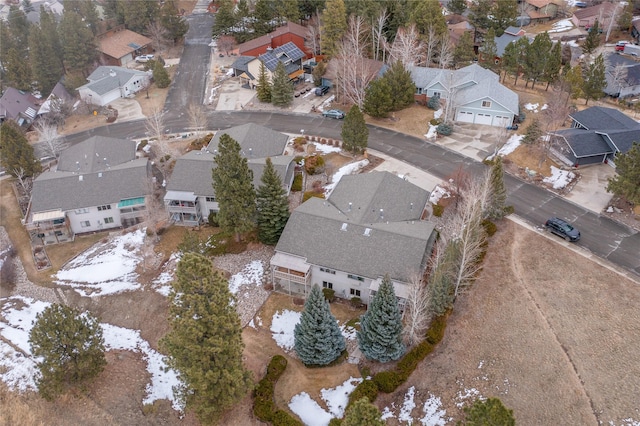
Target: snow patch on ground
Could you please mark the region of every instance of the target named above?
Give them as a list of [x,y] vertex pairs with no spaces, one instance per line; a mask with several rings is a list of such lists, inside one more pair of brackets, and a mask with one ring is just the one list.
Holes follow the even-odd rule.
[[[513,134],[502,147],[498,150],[497,155],[504,157],[510,154],[521,145],[524,135]],[[489,156],[488,155],[487,160],[492,161],[496,154],[493,154]]]
[[245,285],[261,285],[264,272],[263,263],[259,260],[255,260],[246,265],[242,271],[232,276],[229,280],[229,289],[232,294],[236,295],[241,287]]
[[348,164],[342,167],[332,176],[331,183],[325,185],[325,196],[328,198],[335,187],[343,176],[353,174],[364,167],[369,164],[369,160],[365,159],[352,163]]
[[442,115],[444,112],[445,111],[441,108],[434,112],[434,117],[435,119],[439,119]]
[[574,28],[574,25],[571,19],[563,19],[553,24],[551,30],[548,30],[548,33],[552,33],[565,32],[570,30]]
[[337,152],[341,152],[341,148],[339,147],[334,146],[325,144],[322,144],[318,142],[312,142],[312,143],[315,147],[316,151],[320,152],[323,154],[327,154]]
[[560,189],[564,188],[576,177],[575,173],[569,171],[561,170],[551,165],[551,171],[552,175],[543,179],[543,182],[552,184],[554,189]]
[[163,265],[163,269],[159,276],[151,282],[154,289],[159,293],[163,295],[168,297],[170,292],[172,288],[171,283],[175,277],[175,273],[177,264],[182,256],[181,252],[172,253],[172,254],[167,262]]
[[340,326],[341,333],[345,338],[347,340],[355,340],[357,331],[354,327],[348,326],[346,324]]
[[541,106],[543,107],[540,107],[539,103],[531,104],[533,103],[528,103],[524,105],[524,108],[534,113],[538,113],[539,111],[543,111],[547,109],[549,105],[545,104]]
[[447,419],[446,415],[446,411],[442,407],[442,403],[441,399],[430,394],[429,398],[425,402],[423,407],[424,417],[420,418],[420,422],[421,422],[423,426],[445,426],[451,418]]
[[292,412],[299,416],[303,423],[307,426],[327,426],[332,418],[331,414],[327,412],[305,392],[303,392],[292,397],[289,406]]
[[407,390],[407,392],[405,395],[403,404],[399,413],[398,418],[400,421],[404,421],[411,425],[413,420],[411,413],[416,406],[414,401],[415,391],[415,387],[413,386]]
[[450,194],[446,189],[439,185],[437,185],[431,192],[429,199],[430,203],[434,205],[438,204],[439,200],[444,197],[445,198],[451,197],[450,196]]
[[431,140],[436,138],[437,136],[437,126],[435,125],[429,124],[429,128],[428,132],[424,135],[427,140]]
[[321,389],[321,398],[325,401],[330,413],[337,418],[342,418],[347,405],[349,396],[353,391],[363,380],[362,378],[356,378],[350,377],[349,379],[334,388],[326,389]]
[[300,321],[301,314],[302,313],[288,310],[281,311],[283,312],[278,311],[273,315],[271,328],[272,336],[277,345],[287,351],[292,350],[294,346],[294,329],[296,324]]

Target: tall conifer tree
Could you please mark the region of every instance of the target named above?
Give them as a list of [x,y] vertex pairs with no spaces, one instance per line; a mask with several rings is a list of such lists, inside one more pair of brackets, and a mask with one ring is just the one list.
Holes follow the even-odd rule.
[[257,96],[259,101],[267,103],[271,102],[272,96],[272,88],[267,71],[265,65],[261,61],[257,85]]
[[331,312],[327,301],[318,285],[314,285],[307,299],[300,321],[294,328],[295,349],[301,361],[306,365],[327,365],[336,359],[346,348],[345,339],[342,335],[335,318]]
[[343,148],[346,150],[355,154],[362,153],[367,148],[369,131],[367,127],[362,113],[357,105],[354,105],[346,115],[342,129],[341,134],[343,141]]
[[258,236],[261,242],[271,245],[275,245],[278,241],[287,222],[290,214],[288,199],[281,180],[274,167],[271,159],[267,158],[265,168],[261,180],[262,185],[258,187],[257,191],[258,229]]
[[286,71],[284,63],[279,61],[277,65],[272,78],[271,93],[271,100],[274,105],[283,107],[289,105],[293,99],[294,89],[292,84]]
[[378,290],[369,306],[367,311],[361,318],[361,331],[357,332],[357,337],[359,348],[367,359],[385,362],[399,359],[405,353],[405,347],[402,341],[402,320],[398,302],[393,285],[387,274],[383,279]]
[[322,36],[321,40],[322,48],[322,52],[330,57],[334,56],[337,52],[339,44],[347,29],[347,21],[346,8],[344,0],[327,0],[322,15]]

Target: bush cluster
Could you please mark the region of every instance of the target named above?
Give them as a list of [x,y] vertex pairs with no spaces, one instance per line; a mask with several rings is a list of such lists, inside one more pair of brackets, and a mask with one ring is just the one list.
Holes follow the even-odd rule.
[[308,200],[309,198],[314,197],[320,198],[324,199],[325,197],[324,193],[316,191],[317,190],[313,190],[309,191],[306,191],[303,195],[302,202],[304,202]]
[[331,303],[335,301],[335,291],[332,289],[327,288],[323,288],[322,290],[325,298],[329,303]]
[[259,381],[254,391],[254,402],[253,411],[257,418],[265,422],[269,422],[277,425],[294,426],[303,425],[286,412],[281,410],[278,410],[274,402],[274,388],[278,380],[285,370],[287,365],[287,361],[285,357],[281,355],[275,355],[268,364],[266,373],[264,378]]
[[208,224],[213,227],[219,227],[219,223],[218,216],[217,212],[213,211],[211,211],[208,216]]
[[302,174],[296,174],[294,177],[293,183],[292,184],[291,191],[296,192],[298,192],[302,190],[303,177]]
[[313,155],[305,158],[305,171],[310,175],[318,174],[324,172],[325,161],[323,157],[318,155]]
[[482,222],[482,225],[488,237],[490,237],[494,235],[497,230],[497,226],[492,221],[488,219],[484,219]]
[[438,204],[434,204],[433,207],[433,215],[437,217],[441,217],[444,211],[444,207]]
[[441,135],[448,136],[452,134],[453,130],[453,128],[450,124],[446,123],[442,123],[437,126],[436,131],[439,135]]

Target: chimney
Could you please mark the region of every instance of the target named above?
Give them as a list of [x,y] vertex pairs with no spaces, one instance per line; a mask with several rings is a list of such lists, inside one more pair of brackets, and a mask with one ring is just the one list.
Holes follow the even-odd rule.
[[110,77],[116,77],[116,72],[112,69],[110,69],[109,73]]
[[79,175],[79,181],[83,181],[83,175]]

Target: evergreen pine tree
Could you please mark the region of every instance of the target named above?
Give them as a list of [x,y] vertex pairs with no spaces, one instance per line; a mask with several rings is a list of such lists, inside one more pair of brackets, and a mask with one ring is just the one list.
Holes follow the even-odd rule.
[[502,1],[494,2],[491,12],[491,24],[496,36],[500,37],[508,27],[516,24],[516,18],[518,15],[518,2],[511,0],[509,1]]
[[414,103],[414,95],[416,91],[416,88],[409,71],[405,69],[403,65],[400,61],[396,61],[391,65],[382,78],[386,80],[392,94],[392,111],[398,111],[407,107]]
[[478,39],[478,34],[479,30],[489,29],[492,25],[492,20],[491,20],[493,1],[491,0],[478,0],[471,3],[470,4],[468,17],[471,24],[474,28],[474,33],[471,40],[472,44]]
[[503,404],[499,398],[489,398],[485,400],[476,400],[472,406],[464,409],[466,415],[465,419],[461,424],[464,426],[483,426],[487,425],[498,426],[515,426],[515,420],[513,414],[513,410],[507,409]]
[[346,348],[345,340],[331,311],[328,303],[318,285],[314,285],[309,294],[300,321],[295,327],[294,332],[295,350],[301,361],[306,365],[327,365],[336,359]]
[[455,65],[458,67],[463,67],[470,64],[475,57],[472,35],[468,32],[464,32],[456,46],[455,45],[453,56]]
[[386,424],[381,418],[381,414],[378,408],[370,402],[367,397],[363,397],[351,405],[346,412],[344,419],[341,424],[344,426],[383,426]]
[[234,12],[235,5],[233,0],[221,0],[218,5],[216,16],[212,30],[212,35],[215,39],[221,35],[228,34],[231,28],[236,24],[236,20]]
[[437,92],[434,96],[430,97],[428,102],[427,103],[427,107],[433,110],[439,110],[441,106],[440,100],[440,96]]
[[630,202],[640,206],[640,143],[635,142],[627,153],[623,154],[618,153],[615,158],[616,174],[611,178],[609,178],[606,190],[615,194],[623,196]]
[[497,48],[495,40],[496,35],[494,29],[490,28],[487,33],[485,37],[484,41],[480,48],[480,53],[479,64],[483,67],[494,71],[497,67],[496,62],[497,52]]
[[43,36],[49,48],[48,57],[49,55],[49,67],[53,70],[50,72],[63,76],[65,71],[63,59],[64,51],[62,47],[58,30],[58,23],[52,12],[47,12],[43,5],[40,6],[40,26]]
[[563,80],[568,84],[572,100],[573,99],[577,99],[583,96],[584,94],[583,92],[584,80],[581,67],[579,65],[572,67],[568,63],[562,75]]
[[31,73],[31,69],[29,65],[29,59],[25,56],[27,52],[22,52],[12,46],[7,53],[6,63],[4,63],[5,69],[5,80],[10,82],[14,88],[25,91],[30,91],[32,82]]
[[366,89],[365,99],[363,105],[363,111],[369,115],[376,118],[387,117],[393,106],[393,94],[386,78],[380,78],[373,81]]
[[597,100],[603,97],[604,93],[603,91],[607,84],[605,72],[606,69],[603,56],[600,53],[595,59],[593,63],[589,64],[583,74],[584,74],[583,94],[585,99],[585,105],[587,105],[589,100],[593,99]]
[[236,241],[240,241],[240,235],[254,229],[256,217],[256,196],[253,184],[253,174],[248,165],[247,159],[241,156],[241,146],[227,134],[223,134],[219,140],[218,151],[214,158],[216,165],[212,171],[213,187],[219,207],[218,220],[221,228],[225,231],[235,234]]
[[[80,16],[74,12],[65,10],[59,26],[60,41],[63,48],[64,61],[66,70],[83,73],[92,65],[97,58],[97,48],[94,36],[90,29],[84,25]],[[136,1],[130,3],[140,3]]]
[[224,411],[236,404],[245,396],[251,384],[251,374],[242,366],[242,354],[244,346],[242,340],[240,319],[233,305],[235,300],[228,288],[228,283],[221,271],[214,271],[211,261],[204,256],[194,253],[185,253],[178,264],[170,295],[171,303],[169,317],[171,331],[161,340],[160,345],[169,355],[169,365],[177,370],[184,385],[177,393],[185,399],[187,409],[193,409],[201,422],[209,424],[216,421]]
[[543,133],[540,123],[536,118],[530,124],[525,131],[525,135],[521,142],[527,144],[532,144],[538,142]]
[[185,19],[180,15],[178,9],[174,0],[165,0],[160,10],[160,21],[163,27],[167,32],[170,38],[174,43],[181,39],[187,33],[189,26]]
[[0,127],[0,154],[2,158],[2,163],[5,168],[12,176],[16,177],[16,171],[23,169],[24,175],[33,177],[41,171],[41,164],[36,160],[33,147],[29,143],[22,131],[14,121],[6,120]]
[[72,385],[96,377],[103,369],[106,364],[103,334],[98,320],[89,313],[83,313],[75,309],[59,304],[53,304],[37,315],[35,323],[29,334],[29,342],[33,356],[40,359],[38,366],[41,375],[37,380],[39,393],[46,399],[50,400],[54,399]]
[[293,101],[294,89],[287,73],[283,62],[278,61],[272,78],[271,95],[271,102],[277,106],[287,106]]
[[450,0],[447,5],[447,8],[451,13],[461,15],[467,10],[467,4],[466,0]]
[[153,67],[153,78],[155,83],[158,88],[167,88],[171,83],[169,75],[167,71],[160,60],[155,60]]
[[348,151],[355,154],[361,153],[366,149],[368,141],[369,130],[366,125],[363,115],[358,106],[354,105],[346,115],[342,129],[341,134],[343,141],[343,148]]
[[271,102],[272,94],[272,88],[267,71],[265,65],[261,61],[257,85],[257,96],[259,101],[267,103]]
[[542,78],[547,84],[545,90],[548,90],[549,86],[557,81],[559,77],[562,66],[562,46],[560,42],[556,42],[553,46],[547,58],[546,65],[543,74]]
[[504,175],[502,163],[502,159],[500,156],[496,156],[491,169],[490,180],[491,193],[487,205],[486,214],[489,219],[498,220],[503,218],[506,213],[506,205],[507,193],[504,181]]
[[528,46],[524,64],[524,72],[528,80],[532,82],[532,89],[539,79],[543,78],[545,69],[552,47],[552,42],[548,33],[546,32],[537,34],[533,42]]
[[339,44],[347,29],[347,21],[346,8],[344,0],[327,0],[322,15],[322,39],[321,37],[322,53],[330,57],[334,56],[337,52]]
[[397,299],[393,285],[388,275],[383,278],[378,291],[371,302],[366,313],[361,318],[361,331],[357,332],[357,337],[359,348],[367,359],[385,362],[399,359],[405,353],[405,347],[402,341],[402,319]]
[[596,19],[593,26],[589,30],[586,38],[584,42],[582,47],[584,53],[589,55],[593,53],[597,48],[600,44],[601,38],[599,21]]
[[36,86],[43,96],[48,96],[62,76],[63,72],[61,64],[55,56],[55,51],[53,51],[50,41],[45,37],[43,32],[38,26],[34,25],[30,32],[29,39],[29,50],[32,75],[36,82]]
[[261,242],[270,245],[276,245],[289,218],[289,202],[281,180],[274,167],[270,158],[267,158],[265,168],[261,180],[262,185],[258,187],[256,195],[258,216],[258,236]]
[[126,28],[138,33],[146,33],[146,30],[150,23],[155,21],[158,15],[160,2],[156,0],[138,0],[134,1],[118,1],[118,7],[121,11]]
[[254,32],[255,36],[260,36],[270,33],[274,28],[273,21],[276,16],[276,9],[272,0],[257,0],[255,4],[253,16],[255,20],[253,23]]
[[412,2],[413,8],[411,12],[411,21],[415,23],[417,31],[421,34],[426,36],[429,32],[430,29],[434,29],[436,38],[441,38],[448,32],[446,20],[442,12],[442,8],[440,4],[437,0],[423,0],[416,2]]
[[281,0],[275,3],[275,7],[276,17],[282,22],[288,21],[295,22],[299,21],[299,13],[298,0]]
[[454,298],[454,284],[453,277],[457,262],[457,249],[454,241],[450,241],[444,248],[444,252],[435,266],[434,270],[430,277],[429,286],[429,309],[434,315],[438,316],[442,315],[453,306]]

